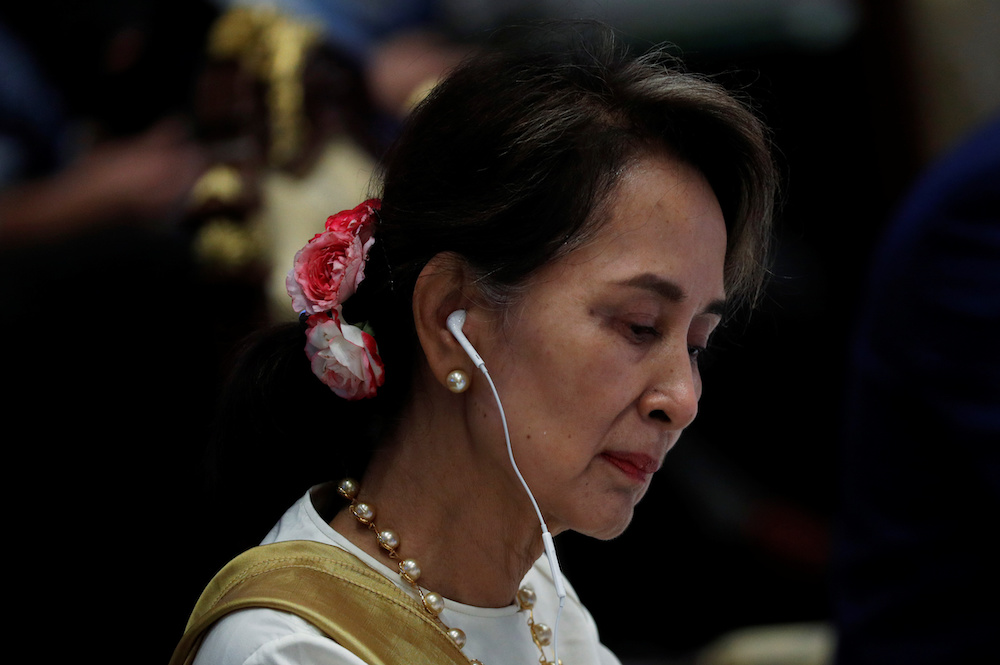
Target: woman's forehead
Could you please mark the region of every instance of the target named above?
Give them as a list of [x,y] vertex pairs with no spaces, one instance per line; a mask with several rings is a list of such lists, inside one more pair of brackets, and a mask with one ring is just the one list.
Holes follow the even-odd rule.
[[539,281],[559,280],[564,273],[570,273],[573,280],[588,280],[599,277],[608,281],[625,283],[642,275],[653,275],[669,282],[706,282],[706,288],[718,284],[713,300],[724,299],[723,275],[726,247],[726,231],[719,204],[705,178],[694,168],[680,161],[657,157],[634,162],[622,176],[614,194],[593,221],[593,230],[586,243],[546,266],[538,275]]

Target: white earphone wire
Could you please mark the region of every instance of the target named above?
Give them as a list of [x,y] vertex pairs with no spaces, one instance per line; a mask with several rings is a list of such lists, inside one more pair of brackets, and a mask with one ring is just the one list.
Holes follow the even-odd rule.
[[462,329],[466,318],[464,310],[456,310],[447,318],[447,327],[476,366],[481,370],[490,387],[500,414],[509,461],[519,481],[528,495],[541,527],[543,543],[559,602],[556,619],[553,626],[553,662],[558,664],[558,634],[559,622],[565,602],[566,592],[552,537],[545,522],[535,497],[519,469],[514,457],[506,415],[498,391],[485,363],[465,335]]
[[557,559],[553,540],[535,498],[515,461],[506,416],[495,384],[484,363],[478,366],[486,378],[495,399],[501,418],[509,460],[516,475],[526,492],[531,502],[541,526],[544,547],[559,601],[557,613],[553,628],[553,663],[560,663],[558,656],[558,633],[559,623],[565,602],[566,593],[562,579],[561,571]]

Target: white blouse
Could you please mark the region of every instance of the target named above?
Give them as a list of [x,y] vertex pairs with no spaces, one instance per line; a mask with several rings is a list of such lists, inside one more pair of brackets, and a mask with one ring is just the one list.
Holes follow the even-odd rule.
[[[313,625],[293,614],[271,609],[248,609],[235,612],[222,619],[206,634],[193,665],[366,665],[357,656],[327,637]],[[540,654],[530,635],[526,614],[515,605],[501,608],[483,608],[462,604],[446,599],[441,618],[446,625],[461,628],[468,638],[463,653],[488,665],[537,664]],[[567,665],[620,665],[619,660],[600,643],[593,619],[569,584],[564,580],[567,596],[557,624],[558,598],[547,561],[543,555],[530,570],[521,583],[530,585],[538,596],[534,610],[534,621],[556,627],[560,659]],[[293,540],[307,540],[330,544],[350,552],[416,598],[416,592],[400,579],[399,573],[358,548],[336,531],[320,516],[307,493],[286,512],[264,540],[263,544]],[[547,648],[547,657],[552,658],[551,648]]]

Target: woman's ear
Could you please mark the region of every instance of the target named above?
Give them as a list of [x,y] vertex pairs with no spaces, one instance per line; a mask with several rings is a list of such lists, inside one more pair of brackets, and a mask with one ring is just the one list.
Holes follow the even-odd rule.
[[463,259],[453,253],[439,253],[427,263],[416,280],[412,301],[413,315],[416,332],[430,371],[435,380],[445,386],[447,374],[456,369],[462,369],[471,374],[476,368],[446,326],[448,316],[457,309],[476,310],[471,294],[471,270]]

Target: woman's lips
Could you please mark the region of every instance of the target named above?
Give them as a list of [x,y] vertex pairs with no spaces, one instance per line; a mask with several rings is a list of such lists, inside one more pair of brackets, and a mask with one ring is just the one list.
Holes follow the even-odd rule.
[[610,451],[601,453],[601,457],[621,471],[630,478],[639,481],[645,481],[660,468],[659,462],[653,458],[643,453],[621,452]]

